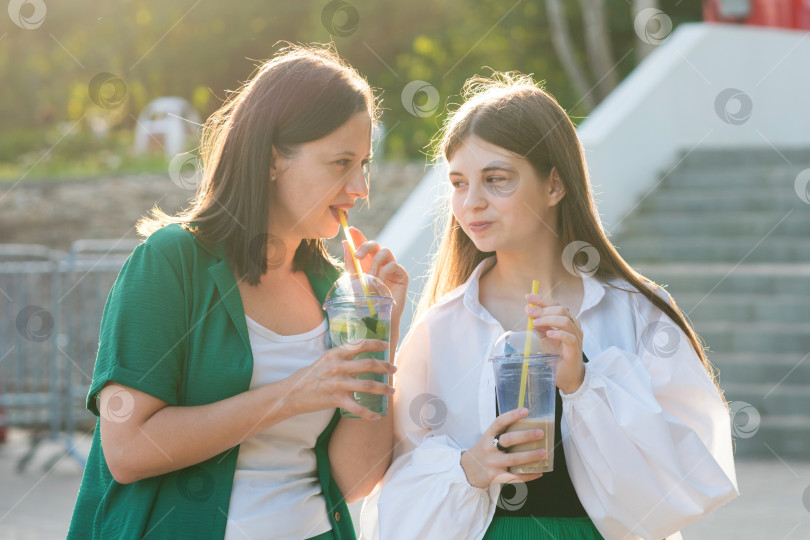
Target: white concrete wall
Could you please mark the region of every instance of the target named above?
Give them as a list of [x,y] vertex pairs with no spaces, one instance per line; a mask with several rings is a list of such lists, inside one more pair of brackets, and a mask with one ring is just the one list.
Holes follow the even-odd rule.
[[450,185],[446,178],[446,164],[442,163],[429,169],[426,175],[392,217],[377,239],[380,244],[390,249],[397,259],[408,271],[410,278],[408,297],[409,301],[403,314],[401,338],[405,335],[410,323],[429,268],[429,258],[438,246],[441,231],[437,230],[436,218],[449,192]]
[[[681,25],[608,96],[578,128],[604,229],[614,234],[620,231],[623,217],[672,169],[685,154],[699,148],[738,147],[810,147],[810,32],[696,23]],[[415,300],[421,289],[435,235],[432,224],[443,191],[447,186],[443,171],[433,167],[377,238],[383,245],[389,247],[411,275],[410,296]],[[750,99],[750,115],[741,123],[729,124],[720,117],[726,115],[746,117],[737,99],[731,100],[717,112],[716,102],[720,93],[729,88],[737,89]],[[410,324],[411,306],[403,317],[403,331]]]
[[[810,147],[810,33],[788,30],[695,23],[682,25],[620,84],[579,127],[578,133],[584,149],[605,230],[619,232],[622,219],[635,205],[686,153],[698,148],[755,146]],[[738,89],[751,99],[750,117],[736,126],[722,120],[716,109],[717,95],[729,88]],[[722,109],[733,115],[739,112],[740,102],[734,98]]]

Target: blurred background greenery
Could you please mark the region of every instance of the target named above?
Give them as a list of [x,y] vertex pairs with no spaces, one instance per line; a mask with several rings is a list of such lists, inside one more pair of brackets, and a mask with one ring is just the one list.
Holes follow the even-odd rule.
[[[384,149],[386,159],[394,161],[424,160],[425,147],[441,122],[446,105],[453,102],[467,77],[497,70],[518,70],[543,81],[576,123],[639,63],[640,55],[630,2],[583,0],[576,2],[529,0],[411,0],[406,2],[353,0],[334,13],[330,22],[323,19],[327,1],[270,2],[255,0],[231,2],[132,0],[104,3],[87,0],[73,0],[68,3],[48,2],[45,22],[35,30],[21,29],[3,17],[0,42],[0,178],[7,180],[88,177],[122,173],[166,170],[166,159],[161,153],[133,156],[133,135],[139,112],[156,96],[179,96],[191,102],[204,119],[216,109],[228,93],[249,77],[258,61],[271,57],[280,40],[302,43],[329,42],[381,92],[387,134]],[[441,101],[436,113],[422,117],[407,112],[400,97],[405,84],[422,79],[437,88]],[[126,94],[119,107],[101,108],[89,97],[88,86],[93,77],[106,71],[124,79]],[[694,2],[655,2],[677,24],[701,19],[701,5]],[[603,24],[588,26],[596,5],[604,13]],[[601,30],[589,47],[589,27]],[[351,21],[352,8],[359,20]]]

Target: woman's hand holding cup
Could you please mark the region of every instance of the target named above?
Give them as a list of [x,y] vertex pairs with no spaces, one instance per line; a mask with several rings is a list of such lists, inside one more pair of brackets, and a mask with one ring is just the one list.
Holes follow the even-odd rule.
[[514,474],[507,471],[509,467],[535,462],[545,457],[546,451],[542,449],[512,453],[506,453],[495,446],[496,438],[498,445],[503,448],[542,439],[545,435],[541,430],[527,430],[504,433],[509,426],[528,415],[528,409],[523,408],[510,411],[498,416],[473,447],[461,454],[461,465],[470,484],[479,488],[487,488],[493,484],[500,483],[526,482],[540,478],[544,474]]
[[284,380],[288,383],[286,402],[294,415],[332,408],[343,408],[364,419],[373,420],[380,418],[378,414],[359,404],[354,397],[354,392],[361,392],[392,396],[395,389],[390,385],[372,380],[356,379],[355,374],[368,373],[393,374],[397,368],[391,363],[370,358],[354,359],[359,353],[381,351],[388,349],[390,343],[380,340],[366,339],[330,349],[313,364],[297,371]]

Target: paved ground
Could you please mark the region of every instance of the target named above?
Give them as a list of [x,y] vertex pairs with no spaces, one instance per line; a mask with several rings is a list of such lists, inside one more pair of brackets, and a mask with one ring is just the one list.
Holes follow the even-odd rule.
[[[741,491],[740,497],[682,531],[685,540],[736,540],[740,539],[765,540],[794,540],[810,538],[810,462],[785,462],[774,460],[737,460],[738,483]],[[53,539],[65,537],[80,480],[81,469],[73,458],[65,456],[64,446],[54,442],[43,442],[24,474],[15,473],[16,462],[26,451],[26,434],[20,431],[11,431],[8,444],[0,445],[0,538],[6,540]],[[89,447],[90,438],[79,439],[77,446],[86,452]]]

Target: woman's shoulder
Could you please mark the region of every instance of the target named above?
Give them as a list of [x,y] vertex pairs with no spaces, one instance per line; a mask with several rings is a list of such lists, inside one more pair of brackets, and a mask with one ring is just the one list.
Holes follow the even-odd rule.
[[209,258],[211,264],[225,257],[223,244],[213,246],[209,246],[193,232],[183,224],[177,223],[171,223],[160,228],[151,233],[139,247],[147,250],[151,249],[159,252],[172,262],[178,261],[183,264],[194,262],[204,261]]
[[[205,266],[209,266],[219,259],[214,250],[206,246],[195,236],[193,232],[178,223],[173,223],[164,226],[154,231],[130,254],[126,264],[129,271],[139,271],[152,273],[169,272],[179,275],[189,272],[192,266],[197,266],[201,263]],[[200,256],[204,251],[211,255],[211,261],[206,263],[205,258]]]
[[171,223],[155,231],[147,237],[143,244],[157,249],[165,254],[178,251],[179,250],[183,251],[193,249],[196,242],[196,236],[188,229],[178,223]]
[[[655,312],[660,310],[649,298],[640,292],[639,288],[623,277],[610,277],[604,279],[606,294],[612,296],[625,304],[633,307],[635,313],[646,318]],[[642,276],[642,280],[649,290],[650,290],[657,296],[669,304],[673,304],[672,298],[668,291],[662,286],[649,279]]]

